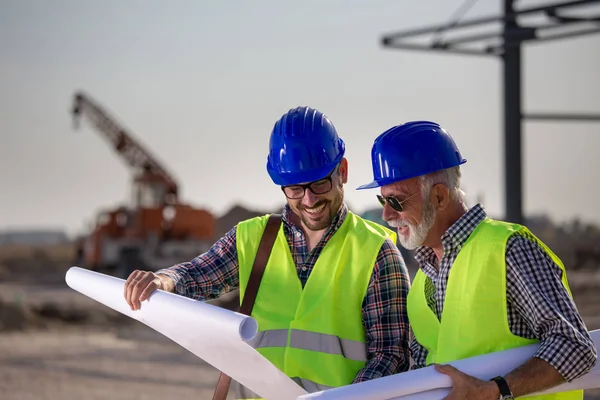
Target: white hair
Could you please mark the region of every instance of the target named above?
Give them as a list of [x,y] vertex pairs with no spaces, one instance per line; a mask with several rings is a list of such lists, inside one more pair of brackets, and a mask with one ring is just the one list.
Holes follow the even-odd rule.
[[460,185],[461,174],[460,167],[456,166],[451,168],[438,171],[426,175],[420,176],[421,193],[424,199],[428,198],[432,186],[438,184],[442,184],[448,188],[451,200],[456,201],[465,205],[465,194]]

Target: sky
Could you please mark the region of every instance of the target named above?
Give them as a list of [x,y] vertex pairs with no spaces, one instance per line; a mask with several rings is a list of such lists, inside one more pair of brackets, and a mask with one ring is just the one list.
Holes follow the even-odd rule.
[[[384,49],[379,42],[384,33],[447,22],[463,0],[406,0],[206,1],[61,1],[0,0],[0,181],[4,192],[0,199],[0,229],[60,228],[71,234],[81,233],[98,211],[128,201],[131,171],[89,124],[77,131],[72,129],[70,111],[73,94],[80,89],[89,94],[163,162],[179,182],[182,200],[220,215],[236,204],[269,211],[285,202],[282,192],[271,181],[265,169],[269,135],[276,119],[299,104],[312,106],[327,114],[346,143],[350,174],[345,199],[356,213],[377,206],[376,190],[356,191],[355,187],[372,180],[370,153],[373,140],[384,130],[407,121],[424,119],[439,122],[454,138],[467,162],[463,167],[463,187],[471,204],[480,199],[488,211],[498,216],[504,213],[501,66],[500,59]],[[544,122],[527,121],[523,123],[524,212],[528,215],[545,213],[558,222],[576,217],[599,224],[600,123]],[[523,51],[523,104],[525,112],[600,113],[600,35],[527,45]],[[500,0],[479,0],[465,16],[469,18],[500,13]],[[541,1],[519,0],[519,7],[539,5]]]

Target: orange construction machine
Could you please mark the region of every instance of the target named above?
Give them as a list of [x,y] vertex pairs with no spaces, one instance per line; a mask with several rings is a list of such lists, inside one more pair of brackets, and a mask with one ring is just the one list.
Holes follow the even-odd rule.
[[207,250],[215,239],[216,219],[210,212],[180,202],[177,183],[161,164],[87,95],[80,92],[75,94],[72,112],[75,128],[79,128],[79,118],[86,116],[93,127],[108,140],[110,144],[133,171],[131,204],[100,212],[96,219],[95,225],[90,233],[80,239],[77,251],[78,265],[97,271],[105,272],[124,278],[135,269],[155,270],[166,267],[178,262],[189,260]]

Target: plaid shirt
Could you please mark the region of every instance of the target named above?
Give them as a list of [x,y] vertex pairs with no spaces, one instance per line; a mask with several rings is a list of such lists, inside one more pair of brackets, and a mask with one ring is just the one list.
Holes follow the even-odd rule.
[[[387,239],[382,246],[378,254],[365,298],[362,305],[362,313],[367,343],[368,361],[365,367],[359,371],[355,378],[354,383],[368,380],[408,370],[410,365],[409,340],[410,331],[406,307],[406,298],[410,285],[410,278],[403,258],[399,250],[391,240]],[[233,227],[226,235],[215,243],[210,250],[190,261],[156,272],[172,277],[176,283],[175,293],[198,300],[210,300],[239,287],[239,267],[236,246],[236,227]],[[298,274],[298,278],[304,286],[324,246],[342,224],[348,212],[347,205],[343,206],[318,244],[309,253],[303,232],[290,222],[290,209],[286,204],[282,215],[284,230]]]
[[[531,339],[536,338],[540,339],[540,347],[534,356],[546,361],[556,368],[566,381],[571,381],[587,372],[597,361],[596,349],[579,314],[573,301],[561,282],[562,271],[529,235],[519,233],[509,238],[506,251],[507,297],[507,310],[509,327],[512,333],[518,336]],[[441,318],[450,269],[460,250],[477,225],[488,216],[480,205],[476,205],[451,226],[442,237],[444,255],[440,265],[431,247],[421,247],[416,250],[415,256],[423,272],[427,275],[425,291],[429,307]],[[428,352],[414,338],[411,343],[411,350],[415,369],[424,366]]]

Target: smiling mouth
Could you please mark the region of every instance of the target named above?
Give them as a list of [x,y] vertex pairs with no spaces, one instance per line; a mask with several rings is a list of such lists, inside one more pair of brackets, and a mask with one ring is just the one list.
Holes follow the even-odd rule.
[[325,203],[324,203],[319,206],[311,208],[304,208],[304,211],[311,215],[319,215],[325,209],[326,205]]

